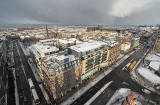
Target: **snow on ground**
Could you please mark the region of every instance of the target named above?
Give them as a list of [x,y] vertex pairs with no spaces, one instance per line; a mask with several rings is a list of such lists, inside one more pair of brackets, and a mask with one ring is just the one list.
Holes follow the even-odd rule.
[[118,90],[117,90],[110,99],[106,105],[115,105],[116,101],[117,102],[121,105],[122,102],[125,98],[127,96],[131,93],[131,90],[126,88],[122,88]]
[[29,48],[24,46],[20,41],[19,43],[23,51],[26,56],[30,56],[30,52]]
[[146,68],[141,67],[139,68],[138,69],[138,73],[147,80],[155,84],[160,84],[160,77],[153,73],[153,72]]

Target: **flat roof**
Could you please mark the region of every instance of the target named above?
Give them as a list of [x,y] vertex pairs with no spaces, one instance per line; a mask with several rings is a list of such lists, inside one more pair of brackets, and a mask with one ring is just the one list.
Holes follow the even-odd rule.
[[76,59],[74,55],[59,55],[61,56],[57,56],[54,58],[60,61],[63,60],[67,58],[69,59],[69,62],[74,61]]
[[56,51],[60,50],[56,47],[54,46],[45,45],[39,44],[35,44],[34,46],[38,51],[42,53],[46,53]]
[[40,40],[40,42],[45,42],[57,40],[56,38],[54,38],[50,39]]
[[96,41],[93,41],[89,42],[85,42],[81,44],[72,46],[69,48],[78,52],[83,52],[87,51],[101,47],[103,45],[107,45],[107,43]]
[[59,39],[58,41],[65,44],[72,43],[76,42],[74,41],[78,41],[78,40],[74,38],[69,38],[71,39]]

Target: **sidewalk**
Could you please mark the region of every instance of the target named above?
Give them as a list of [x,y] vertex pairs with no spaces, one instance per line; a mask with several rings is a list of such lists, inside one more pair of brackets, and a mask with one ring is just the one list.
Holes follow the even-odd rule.
[[116,64],[112,66],[106,71],[93,80],[92,79],[92,83],[91,81],[87,86],[82,88],[78,91],[75,93],[70,97],[59,105],[69,105],[75,101],[77,99],[83,94],[87,91],[93,86],[97,83],[107,75],[113,70],[114,70],[114,68],[120,64],[125,60],[132,54],[135,52],[133,50],[133,52],[129,54],[122,57],[119,61],[115,63]]

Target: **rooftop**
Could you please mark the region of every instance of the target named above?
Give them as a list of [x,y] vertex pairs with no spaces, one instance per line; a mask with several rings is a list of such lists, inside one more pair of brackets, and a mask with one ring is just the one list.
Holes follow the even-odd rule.
[[68,58],[69,61],[68,62],[74,61],[75,60],[75,56],[73,55],[59,55],[61,56],[57,56],[54,58],[60,61]]
[[62,43],[66,44],[73,43],[76,41],[78,41],[78,40],[74,38],[69,38],[71,39],[59,39],[59,42]]
[[69,48],[78,52],[84,52],[98,48],[102,46],[103,45],[107,45],[107,43],[96,41],[88,41],[90,42],[85,42],[81,44],[72,46]]
[[159,53],[150,53],[152,54],[148,54],[146,58],[145,59],[145,60],[154,61],[159,61],[160,63],[160,58]]
[[56,47],[54,46],[45,45],[39,44],[35,44],[34,46],[38,51],[42,53],[46,53],[56,51],[60,50]]
[[139,68],[138,69],[138,73],[146,79],[151,82],[155,84],[160,84],[160,77],[159,77],[151,71],[150,70],[146,68],[141,67]]

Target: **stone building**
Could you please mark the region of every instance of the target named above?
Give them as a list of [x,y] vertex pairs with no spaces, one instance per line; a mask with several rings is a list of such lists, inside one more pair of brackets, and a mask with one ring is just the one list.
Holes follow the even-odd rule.
[[133,38],[129,35],[125,36],[118,36],[116,41],[120,43],[121,44],[126,42],[130,42],[131,44],[131,39]]
[[44,83],[48,88],[52,94],[53,98],[55,99],[59,99],[63,96],[67,94],[67,92],[72,90],[74,87],[78,86],[81,82],[81,64],[78,58],[74,57],[74,55],[55,55],[41,60],[41,62],[38,66],[40,70],[41,76],[44,82]]
[[131,45],[132,48],[137,47],[139,44],[139,39],[141,38],[132,38]]
[[108,45],[108,53],[107,58],[108,62],[108,66],[112,64],[116,61],[117,61],[119,56],[120,56],[121,46],[122,45],[115,41],[108,41],[106,42]]
[[153,48],[152,49],[153,52],[157,52],[160,53],[160,36],[158,36],[158,37]]

